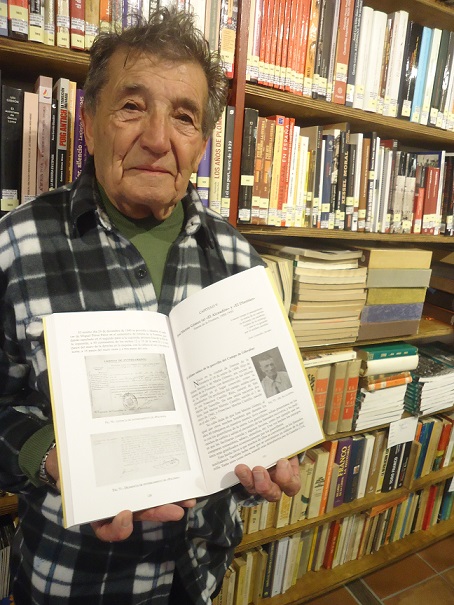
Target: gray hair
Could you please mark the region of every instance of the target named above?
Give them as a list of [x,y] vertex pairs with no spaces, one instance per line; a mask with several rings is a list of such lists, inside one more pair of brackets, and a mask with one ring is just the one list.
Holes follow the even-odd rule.
[[83,102],[88,113],[95,113],[99,95],[107,80],[109,60],[118,49],[125,49],[129,52],[146,53],[171,62],[180,63],[195,63],[200,65],[206,77],[208,88],[208,101],[203,113],[202,132],[205,139],[210,136],[227,102],[228,84],[218,51],[211,52],[209,46],[202,33],[195,27],[193,14],[178,10],[175,6],[160,9],[152,13],[149,20],[145,21],[138,16],[134,25],[119,32],[101,32],[96,38],[90,50],[90,64],[84,87],[85,97]]

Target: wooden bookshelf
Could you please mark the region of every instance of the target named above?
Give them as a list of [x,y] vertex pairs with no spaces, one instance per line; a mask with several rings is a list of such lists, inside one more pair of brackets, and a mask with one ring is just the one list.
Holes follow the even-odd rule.
[[13,495],[6,495],[4,496],[0,496],[0,515],[12,514],[17,511],[17,496]]
[[425,531],[419,531],[391,544],[381,547],[377,552],[328,570],[324,569],[314,572],[308,572],[292,587],[283,595],[260,600],[260,605],[299,605],[345,584],[346,580],[351,581],[372,572],[389,565],[390,561],[397,561],[423,549],[454,533],[454,519],[441,522]]
[[[280,538],[291,535],[296,532],[352,515],[370,510],[373,506],[390,503],[400,497],[433,484],[443,481],[454,475],[454,463],[444,468],[429,474],[412,482],[410,487],[402,487],[385,493],[373,494],[357,499],[352,502],[340,505],[331,511],[313,519],[306,519],[294,524],[285,526],[279,529],[271,528],[245,535],[241,544],[237,549],[237,552],[242,552]],[[342,433],[343,437],[347,433]]]

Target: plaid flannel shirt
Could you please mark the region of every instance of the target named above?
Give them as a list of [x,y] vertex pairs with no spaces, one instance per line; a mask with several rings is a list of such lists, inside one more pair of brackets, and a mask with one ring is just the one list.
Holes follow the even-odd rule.
[[175,523],[136,522],[133,535],[122,543],[105,543],[98,540],[89,525],[63,529],[60,496],[45,486],[38,486],[20,469],[19,456],[23,445],[41,431],[51,429],[48,381],[42,330],[42,316],[54,312],[122,309],[139,309],[167,313],[180,301],[207,285],[263,262],[242,236],[218,215],[204,208],[191,185],[184,199],[185,228],[169,252],[159,304],[144,261],[132,244],[115,230],[103,209],[96,183],[91,157],[76,183],[48,193],[6,215],[0,224],[0,487],[19,494],[19,527],[13,549],[13,583],[17,605],[113,605],[166,604],[175,566],[195,605],[210,603],[210,594],[220,582],[242,536],[241,522],[237,510],[241,491],[228,490],[198,501],[196,507],[187,511],[183,520]]

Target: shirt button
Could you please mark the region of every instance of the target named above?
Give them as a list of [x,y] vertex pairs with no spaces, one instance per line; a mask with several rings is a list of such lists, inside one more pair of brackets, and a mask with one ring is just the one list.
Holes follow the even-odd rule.
[[142,279],[146,276],[147,272],[146,269],[140,268],[142,269],[138,269],[137,273],[137,277],[140,279]]

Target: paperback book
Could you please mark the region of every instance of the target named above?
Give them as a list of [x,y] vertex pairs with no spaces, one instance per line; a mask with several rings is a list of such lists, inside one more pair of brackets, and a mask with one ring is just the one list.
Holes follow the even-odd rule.
[[[168,316],[142,311],[122,311],[59,313],[46,316],[44,324],[54,422],[62,490],[65,527],[112,516],[125,509],[137,510],[210,494],[239,483],[233,469],[238,463],[271,467],[278,459],[303,451],[324,439],[299,351],[280,300],[265,268],[256,267],[225,279],[194,294],[177,305]],[[282,388],[270,389],[274,374]],[[270,365],[277,369],[268,373]]]

